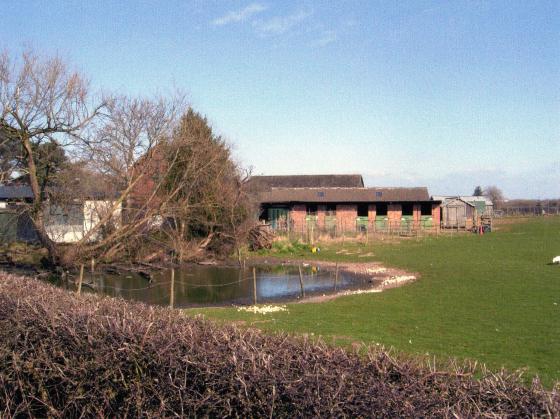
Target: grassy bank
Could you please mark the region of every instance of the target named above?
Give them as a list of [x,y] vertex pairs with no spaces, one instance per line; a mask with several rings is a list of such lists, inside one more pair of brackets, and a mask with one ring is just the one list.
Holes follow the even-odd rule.
[[367,245],[349,244],[322,244],[320,253],[312,254],[306,249],[289,247],[265,254],[284,258],[351,261],[380,261],[387,265],[419,273],[421,280],[401,288],[375,294],[349,296],[323,303],[288,304],[288,311],[265,315],[254,315],[232,309],[199,309],[188,312],[199,312],[216,319],[241,321],[271,331],[284,331],[319,335],[338,344],[347,345],[355,341],[388,345],[409,353],[473,359],[483,362],[493,369],[504,367],[510,369],[527,368],[527,375],[538,374],[547,386],[560,379],[560,267],[549,265],[553,256],[560,254],[560,217],[534,219],[521,223],[505,225],[497,232],[483,236],[467,235],[408,240],[390,244],[375,242]]

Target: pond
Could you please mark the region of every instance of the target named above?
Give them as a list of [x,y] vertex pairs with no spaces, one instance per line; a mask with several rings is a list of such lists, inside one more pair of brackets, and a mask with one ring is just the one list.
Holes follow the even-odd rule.
[[[255,290],[258,303],[266,303],[296,300],[302,297],[298,265],[262,265],[255,267],[256,281],[254,281],[252,267],[244,270],[234,267],[226,267],[193,265],[175,270],[173,285],[173,307],[180,308],[198,306],[215,306],[235,304],[244,305],[253,303]],[[141,301],[149,304],[167,306],[171,303],[171,270],[155,273],[150,281],[140,275],[132,274],[118,275],[85,273],[82,292],[93,292],[126,299]],[[302,269],[303,285],[306,297],[316,295],[330,294],[341,290],[373,287],[378,281],[364,276],[340,270],[337,280],[334,269],[327,269],[316,266],[303,265]],[[75,289],[74,285],[60,283],[60,285]]]

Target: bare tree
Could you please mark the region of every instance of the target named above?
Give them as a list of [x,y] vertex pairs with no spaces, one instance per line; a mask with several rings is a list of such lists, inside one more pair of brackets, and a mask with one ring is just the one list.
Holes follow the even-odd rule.
[[70,153],[81,143],[87,142],[84,133],[104,107],[104,101],[92,102],[88,81],[79,73],[71,71],[59,57],[43,58],[32,52],[26,52],[16,59],[12,59],[6,51],[0,55],[0,115],[1,137],[21,152],[19,161],[23,163],[17,168],[20,173],[26,175],[33,194],[33,204],[28,211],[41,242],[48,251],[51,262],[57,264],[61,257],[61,248],[55,244],[48,234],[45,225],[45,192],[40,180],[40,160],[45,161],[39,155],[42,145],[50,144],[50,150],[62,149]]
[[91,161],[95,164],[95,169],[113,178],[124,190],[134,182],[135,174],[133,170],[138,160],[149,153],[161,141],[170,137],[179,117],[186,111],[186,104],[185,95],[180,92],[175,92],[168,98],[161,96],[153,98],[133,98],[126,96],[118,96],[112,99],[107,105],[106,111],[107,117],[95,134],[97,141],[92,144],[89,150],[91,154]]
[[[132,216],[123,231],[131,232],[128,240],[115,245],[123,249],[127,243],[134,243],[135,249],[140,250],[152,241],[157,244],[156,249],[166,248],[181,261],[198,257],[208,250],[219,254],[230,253],[239,245],[239,237],[245,231],[242,226],[249,214],[243,194],[243,179],[241,171],[231,157],[228,145],[222,138],[214,134],[206,119],[190,108],[182,117],[171,138],[160,143],[136,163],[133,171],[134,186],[130,198]],[[143,246],[136,246],[138,235],[142,236]],[[149,234],[152,227],[156,234]]]
[[[3,180],[16,174],[28,182],[33,193],[33,202],[28,211],[40,241],[48,251],[50,263],[68,265],[79,259],[95,255],[107,261],[142,252],[153,242],[159,250],[167,245],[183,261],[205,249],[226,253],[239,246],[249,212],[245,202],[241,170],[231,157],[229,147],[222,138],[214,134],[206,119],[190,109],[186,110],[184,95],[176,93],[169,98],[159,97],[151,99],[120,96],[94,102],[87,82],[80,74],[73,72],[58,58],[42,58],[32,53],[24,53],[19,59],[13,60],[4,52],[0,57],[0,146],[3,152],[0,164]],[[71,246],[60,246],[54,241],[48,218],[53,208],[66,207],[65,214],[76,208],[76,197],[81,198],[82,210],[90,212],[89,219],[80,226],[83,230],[78,241]],[[115,218],[122,208],[128,213],[125,222],[120,224]],[[106,197],[97,201],[87,198],[98,194]]]
[[484,190],[483,195],[487,197],[491,200],[494,205],[495,209],[498,209],[502,204],[504,200],[504,196],[501,190],[497,186],[493,185],[491,186],[487,186]]
[[476,186],[473,193],[473,196],[481,196],[483,195],[483,191],[481,186]]

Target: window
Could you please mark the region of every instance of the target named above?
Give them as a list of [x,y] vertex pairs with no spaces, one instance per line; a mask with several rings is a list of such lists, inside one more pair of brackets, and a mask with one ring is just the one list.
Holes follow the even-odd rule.
[[422,203],[421,206],[421,215],[431,216],[432,214],[432,204],[430,203]]
[[357,213],[358,217],[368,217],[368,204],[366,203],[364,204],[358,204]]
[[317,191],[317,196],[321,198],[323,198],[325,195],[326,194],[322,191],[318,192]]
[[386,203],[380,203],[376,204],[376,215],[379,216],[386,216],[388,213],[388,207]]
[[327,204],[326,207],[326,216],[336,216],[336,205],[334,204]]
[[380,191],[378,191],[375,193],[376,197],[381,198],[382,196],[382,192]]
[[313,215],[313,216],[317,215],[318,209],[318,208],[317,204],[308,204],[307,203],[306,208],[307,215]]
[[411,203],[406,203],[402,204],[402,215],[405,216],[412,216],[413,214],[413,204]]

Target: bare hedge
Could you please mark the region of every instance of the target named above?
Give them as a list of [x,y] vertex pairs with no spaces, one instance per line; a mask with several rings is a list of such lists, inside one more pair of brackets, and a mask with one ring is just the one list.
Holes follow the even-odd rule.
[[372,348],[360,355],[303,339],[267,335],[252,329],[218,326],[202,319],[187,317],[176,311],[90,295],[79,297],[36,280],[0,274],[0,416],[7,417],[176,416],[284,417],[289,416],[353,417],[486,416],[560,416],[560,399],[558,391],[547,392],[536,382],[530,387],[523,386],[517,375],[487,374],[477,381],[465,370],[452,374],[423,367],[411,361],[397,361],[387,353]]

